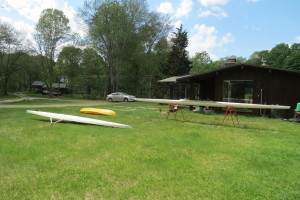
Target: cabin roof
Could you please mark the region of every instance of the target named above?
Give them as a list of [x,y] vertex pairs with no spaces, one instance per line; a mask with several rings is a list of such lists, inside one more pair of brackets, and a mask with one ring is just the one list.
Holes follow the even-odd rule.
[[158,82],[165,83],[176,83],[177,81],[177,79],[179,79],[190,76],[191,75],[185,75],[181,76],[175,76],[166,78],[158,81]]
[[178,82],[183,82],[188,79],[199,78],[208,76],[212,76],[224,71],[231,70],[233,70],[241,68],[251,68],[256,69],[259,71],[277,71],[285,73],[291,73],[300,75],[300,71],[290,70],[288,69],[278,68],[267,66],[261,66],[246,64],[231,64],[233,65],[226,66],[219,69],[207,72],[195,74],[193,74],[178,78],[177,79]]

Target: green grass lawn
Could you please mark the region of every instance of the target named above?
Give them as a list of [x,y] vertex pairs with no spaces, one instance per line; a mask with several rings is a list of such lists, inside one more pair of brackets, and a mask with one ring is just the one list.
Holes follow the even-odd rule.
[[300,199],[300,124],[276,119],[247,116],[239,116],[240,125],[235,128],[229,123],[224,126],[220,125],[224,115],[205,115],[184,110],[185,120],[180,119],[181,113],[177,117],[181,120],[175,121],[171,115],[169,120],[165,120],[166,115],[159,112],[159,108],[167,109],[167,106],[142,103],[112,103],[104,106],[96,106],[96,108],[104,108],[113,110],[117,113],[116,117],[83,114],[79,112],[81,107],[49,108],[38,108],[42,111],[61,113],[87,117],[131,125],[133,129],[122,129],[66,122],[61,122],[50,126],[49,119],[35,115],[27,114],[25,108],[0,108],[0,199],[7,199],[187,199],[260,199],[265,200]]
[[11,94],[4,96],[0,96],[0,101],[7,100],[9,100],[18,99],[19,97],[12,94]]

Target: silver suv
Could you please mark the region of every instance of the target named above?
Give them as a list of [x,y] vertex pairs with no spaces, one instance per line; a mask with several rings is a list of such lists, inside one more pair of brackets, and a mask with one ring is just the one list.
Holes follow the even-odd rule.
[[134,101],[135,96],[129,95],[125,93],[121,92],[117,92],[113,93],[112,93],[108,95],[107,94],[106,100],[110,102],[117,101],[123,101],[125,102]]

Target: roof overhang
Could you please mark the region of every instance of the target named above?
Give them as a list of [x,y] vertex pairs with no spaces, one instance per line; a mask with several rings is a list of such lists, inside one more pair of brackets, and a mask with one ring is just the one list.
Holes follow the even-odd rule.
[[178,79],[184,78],[189,76],[191,75],[185,75],[181,76],[177,76],[169,77],[165,79],[160,80],[157,82],[164,83],[176,83],[177,82],[177,78]]

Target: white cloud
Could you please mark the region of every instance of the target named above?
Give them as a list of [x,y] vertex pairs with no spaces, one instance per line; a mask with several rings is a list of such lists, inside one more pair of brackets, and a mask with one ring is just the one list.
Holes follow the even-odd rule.
[[174,10],[174,7],[172,3],[167,1],[166,2],[162,2],[157,10],[159,13],[166,14],[176,14],[172,17],[175,18],[177,18],[188,17],[190,12],[192,11],[193,5],[193,0],[181,0],[180,5],[176,8]]
[[213,16],[219,18],[229,17],[227,16],[229,15],[225,12],[224,12],[222,8],[218,7],[214,7],[208,10],[200,10],[200,13],[197,15],[200,17],[204,17]]
[[246,30],[259,31],[261,30],[261,28],[257,26],[252,26],[254,25],[250,26],[246,25],[244,27]]
[[194,4],[192,0],[181,0],[181,2],[179,8],[177,8],[175,16],[178,18],[185,17],[187,17],[192,10],[193,6],[193,4]]
[[15,0],[3,0],[6,7],[17,12],[18,12],[18,14],[26,18],[31,21],[36,23],[38,21],[41,11],[47,8],[57,8],[60,6],[57,6],[63,4],[62,0],[56,0],[52,1],[44,0],[21,0],[23,1]]
[[223,36],[219,43],[219,46],[222,46],[226,44],[234,42],[234,38],[232,34],[233,33],[228,33],[224,36]]
[[295,39],[297,42],[300,42],[300,36],[296,36]]
[[249,2],[258,2],[260,0],[246,0]]
[[0,16],[0,21],[2,22],[11,24],[13,20],[10,18],[2,16]]
[[170,14],[174,13],[174,11],[173,4],[169,2],[162,2],[157,10],[159,13],[166,14]]
[[180,20],[177,21],[173,23],[172,24],[174,28],[180,28],[180,26],[184,23]]
[[208,6],[219,5],[223,5],[227,4],[230,0],[199,0],[199,1],[202,5],[207,7]]
[[3,0],[4,6],[6,10],[14,11],[18,13],[21,17],[24,17],[32,23],[37,23],[40,17],[41,12],[45,9],[49,8],[53,8],[58,9],[64,12],[64,13],[70,21],[70,25],[73,31],[79,33],[82,37],[84,34],[84,32],[81,26],[83,22],[77,18],[76,12],[68,3],[63,0],[21,0],[23,1],[17,0]]
[[6,23],[12,26],[16,31],[20,32],[24,39],[26,39],[30,41],[33,41],[33,33],[35,28],[34,25],[26,23],[23,21],[13,21],[13,19],[8,17],[0,16],[1,23],[2,22]]
[[[184,23],[180,20],[179,20],[175,22],[174,22],[171,24],[174,29],[173,30],[180,28],[180,26]],[[170,40],[175,37],[175,36],[174,32],[169,32],[167,38],[168,41],[172,41]]]
[[[207,26],[204,24],[201,25],[197,24],[192,28],[191,34],[189,38],[189,45],[187,49],[189,51],[190,55],[190,56],[194,56],[197,52],[207,51],[209,53],[213,47],[221,47],[225,45],[226,44],[231,43],[235,40],[234,39],[231,33],[227,33],[226,35],[222,37],[218,37],[216,28],[213,26]],[[215,58],[217,57],[213,55],[212,55],[211,56]]]
[[22,33],[27,40],[32,41],[34,40],[32,32],[33,33],[35,29],[35,26],[33,25],[28,24],[22,21],[17,21],[12,24],[13,26],[18,32]]

